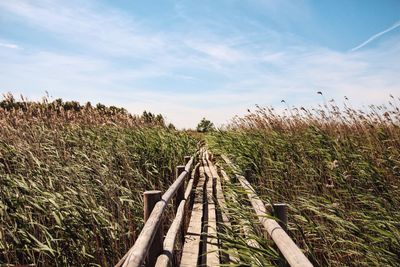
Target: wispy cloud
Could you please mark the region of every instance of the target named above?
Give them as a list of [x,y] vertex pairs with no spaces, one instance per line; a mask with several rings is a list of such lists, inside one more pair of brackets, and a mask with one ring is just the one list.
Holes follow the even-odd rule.
[[18,49],[19,47],[18,45],[11,43],[6,43],[0,42],[0,47],[2,47],[12,49]]
[[353,52],[358,50],[365,46],[376,39],[385,34],[396,29],[396,28],[400,27],[400,21],[398,21],[395,23],[390,27],[372,36],[364,42],[359,45],[349,50]]
[[[106,53],[106,55],[128,55],[132,57],[145,53],[145,55],[155,54],[161,49],[163,49],[163,39],[157,33],[148,31],[142,24],[127,16],[121,11],[113,9],[105,10],[90,2],[83,4],[79,1],[49,1],[45,0],[32,2],[32,1],[20,0],[22,1],[0,1],[0,8],[15,16],[15,19],[21,19],[21,21],[37,29],[44,30],[49,34],[56,38],[60,39],[67,44],[78,46],[96,52]],[[75,8],[78,4],[81,8]]]
[[[378,46],[367,50],[354,49],[354,53],[341,52],[304,42],[301,38],[273,30],[251,18],[240,20],[241,25],[247,23],[256,32],[236,31],[235,25],[218,21],[220,14],[212,17],[206,27],[200,26],[204,22],[180,9],[178,15],[184,14],[189,30],[165,31],[150,26],[132,15],[111,7],[105,8],[91,1],[81,5],[81,1],[22,0],[18,1],[0,1],[0,12],[5,10],[13,19],[39,30],[66,46],[73,46],[72,50],[55,47],[29,47],[29,43],[23,45],[24,49],[0,49],[0,90],[23,94],[38,100],[46,90],[55,97],[123,106],[136,113],[146,110],[163,113],[178,127],[194,127],[202,117],[207,117],[217,124],[222,124],[235,115],[241,114],[254,105],[280,105],[280,100],[284,99],[291,105],[311,105],[320,101],[315,91],[323,91],[326,97],[340,98],[345,95],[359,103],[369,103],[384,100],[389,93],[400,94],[400,52],[398,36],[380,42]],[[277,9],[265,8],[266,12],[273,12],[277,21],[280,17]],[[0,39],[1,44],[13,45],[13,41]],[[217,30],[207,26],[217,24]],[[389,28],[374,39],[389,31]]]
[[233,62],[231,63],[236,62],[236,63],[241,60],[245,59],[246,56],[241,52],[224,44],[218,43],[207,43],[203,41],[199,40],[195,41],[191,40],[186,42],[187,45],[195,50],[196,50],[218,61]]

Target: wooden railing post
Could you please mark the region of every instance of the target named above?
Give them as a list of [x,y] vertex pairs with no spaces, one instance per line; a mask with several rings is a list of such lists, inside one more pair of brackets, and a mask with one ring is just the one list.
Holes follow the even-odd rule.
[[[278,223],[281,228],[286,232],[287,232],[287,224],[288,220],[287,215],[287,205],[284,203],[273,203],[272,208],[273,206],[273,215],[278,219]],[[278,266],[281,267],[289,267],[289,265],[281,252],[279,252],[280,256],[280,258],[277,263]]]
[[244,172],[244,176],[248,181],[252,181],[252,173],[251,169],[245,169]]
[[287,225],[288,221],[287,212],[287,205],[284,203],[274,203],[273,206],[274,216],[279,219],[278,223],[285,232],[287,232]]
[[[246,189],[246,193],[251,204],[254,210],[258,216],[260,222],[269,235],[275,243],[287,262],[291,266],[296,266],[309,267],[314,266],[289,236],[278,223],[274,220],[265,216],[268,212],[263,202],[256,194],[254,189],[251,185],[249,181],[242,176],[236,175],[237,178],[242,186],[242,187]],[[221,156],[227,164],[231,166],[233,170],[237,170],[236,165],[235,167],[230,159],[223,155]]]
[[[163,223],[161,222],[156,234],[151,245],[147,256],[146,263],[146,267],[154,266],[158,256],[162,253],[163,249]],[[144,221],[146,222],[150,215],[153,209],[157,202],[161,200],[162,192],[158,190],[154,190],[150,191],[144,191]]]
[[185,156],[184,159],[185,165],[190,161],[191,157],[189,156]]
[[[161,191],[148,191],[144,193],[144,215],[145,223],[135,243],[120,260],[116,265],[116,267],[124,266],[125,267],[131,267],[154,266],[154,261],[160,256],[164,249],[163,238],[164,234],[163,227],[163,215],[173,197],[179,195],[177,205],[182,204],[180,209],[178,209],[177,217],[181,216],[183,217],[184,212],[179,211],[184,209],[185,203],[181,201],[185,196],[185,192],[179,194],[177,193],[182,185],[184,189],[185,180],[188,178],[188,173],[182,174],[186,166],[183,166],[182,171],[178,171],[177,178],[161,197]],[[171,236],[175,233],[170,233],[167,248],[170,252],[172,250],[175,244],[171,245]],[[191,158],[188,163],[190,163],[189,169],[192,169],[194,159]],[[174,222],[180,225],[175,228],[181,228],[181,220]]]

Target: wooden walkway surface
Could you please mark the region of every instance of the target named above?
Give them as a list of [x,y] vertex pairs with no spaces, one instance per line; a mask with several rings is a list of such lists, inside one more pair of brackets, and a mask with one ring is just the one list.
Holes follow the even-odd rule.
[[[242,193],[248,197],[248,202],[253,209],[254,217],[259,219],[259,223],[268,239],[272,240],[281,253],[282,258],[277,264],[281,266],[309,267],[313,266],[303,253],[286,233],[286,225],[282,224],[287,218],[286,210],[281,211],[280,224],[270,217],[265,205],[245,177],[241,176],[227,157],[220,156],[234,172],[234,179],[230,178],[224,170],[215,168],[212,154],[203,146],[194,157],[185,157],[185,166],[177,166],[177,179],[161,197],[161,191],[146,191],[143,197],[154,198],[145,200],[145,224],[133,247],[126,254],[115,266],[139,267],[146,266],[156,267],[179,266],[185,267],[206,266],[250,266],[248,262],[244,262],[242,257],[236,253],[226,254],[225,245],[221,240],[221,234],[228,229],[232,229],[233,224],[240,225],[242,235],[246,240],[245,246],[261,250],[261,246],[256,240],[251,238],[250,219],[238,218],[231,222],[226,210],[227,202],[236,206],[241,204],[232,194],[224,195],[225,184],[234,184],[233,180],[242,188]],[[175,207],[175,216],[164,239],[163,228],[163,214],[171,200]],[[265,264],[256,260],[258,266]],[[230,249],[236,252],[236,248]]]
[[[189,224],[185,239],[180,266],[188,267],[193,266],[220,266],[220,257],[218,248],[217,229],[217,220],[220,216],[217,216],[217,208],[223,200],[222,198],[218,199],[217,196],[223,196],[221,185],[220,178],[213,164],[210,160],[210,156],[207,150],[202,155],[199,168],[199,179],[194,194],[194,201]],[[218,212],[222,211],[219,208]]]

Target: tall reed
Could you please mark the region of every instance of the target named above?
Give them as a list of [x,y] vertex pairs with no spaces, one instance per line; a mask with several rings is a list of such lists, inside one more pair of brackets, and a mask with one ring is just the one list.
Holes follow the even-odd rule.
[[150,189],[164,189],[169,186],[174,178],[175,166],[183,163],[183,157],[194,152],[196,141],[188,134],[165,128],[163,123],[128,114],[125,110],[100,105],[96,107],[73,104],[73,109],[66,103],[44,101],[40,103],[22,101],[18,102],[8,97],[0,106],[0,264],[34,264],[40,266],[67,266],[95,265],[108,266],[115,264],[133,244],[142,226],[142,191]]
[[355,110],[348,105],[340,109],[333,101],[329,104],[313,110],[294,108],[283,113],[276,112],[271,108],[258,108],[244,117],[235,119],[226,130],[208,134],[207,139],[214,151],[230,156],[242,170],[250,169],[253,174],[250,180],[266,203],[275,202],[286,202],[289,206],[289,233],[317,266],[399,266],[400,258],[400,114],[396,101],[400,100],[392,98],[387,106],[370,106],[368,110]]

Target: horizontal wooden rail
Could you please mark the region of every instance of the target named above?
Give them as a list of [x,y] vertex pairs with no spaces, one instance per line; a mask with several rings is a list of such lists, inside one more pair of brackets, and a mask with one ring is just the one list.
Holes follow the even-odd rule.
[[[244,188],[253,208],[257,215],[261,223],[271,237],[274,242],[277,246],[282,254],[289,264],[293,267],[308,267],[313,266],[312,264],[299,248],[288,235],[282,227],[274,220],[268,217],[268,213],[266,208],[262,200],[256,194],[254,189],[244,176],[236,174],[236,177],[239,181],[243,188]],[[224,161],[235,169],[233,164],[227,157],[223,156]]]
[[159,229],[162,219],[163,215],[168,203],[177,192],[184,182],[186,178],[192,167],[194,160],[192,156],[185,166],[185,170],[181,173],[175,181],[162,196],[161,200],[157,202],[138,237],[135,243],[132,247],[122,259],[118,262],[116,266],[130,267],[141,267],[143,263],[158,229]]
[[[239,221],[239,225],[241,225],[243,230],[244,236],[246,239],[246,244],[250,247],[257,248],[261,248],[261,245],[254,239],[253,238],[249,238],[251,235],[251,229],[249,225],[244,221],[244,219],[239,217],[238,219]],[[225,171],[221,169],[220,171],[222,176],[225,181],[225,182],[230,183],[232,182],[229,176],[227,175]],[[235,197],[236,196],[228,196],[229,200],[235,204],[236,206],[240,206],[239,202],[238,201]]]
[[178,234],[181,228],[183,223],[186,200],[182,200],[177,210],[176,215],[176,216],[169,229],[164,240],[163,247],[163,254],[159,255],[155,266],[158,267],[165,267],[169,266],[169,262],[172,261],[173,251],[174,253],[174,248]]
[[194,159],[192,156],[191,158],[187,164],[185,165],[185,169],[163,195],[161,199],[167,203],[171,200],[171,199],[176,193],[179,188],[182,184],[185,179],[187,174],[189,173],[191,168],[193,164]]
[[[179,233],[186,226],[184,225],[185,219],[185,215],[188,201],[192,191],[193,187],[194,176],[193,175],[189,181],[188,181],[183,200],[181,201],[177,210],[175,218],[172,223],[168,231],[164,240],[163,247],[163,253],[159,256],[155,265],[157,267],[165,267],[169,266],[170,262],[171,262],[173,257],[175,244]],[[200,166],[199,162],[192,170],[196,170]],[[185,238],[182,236],[182,240]]]

